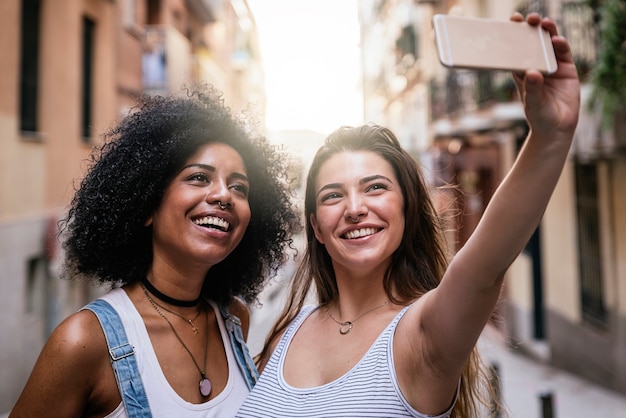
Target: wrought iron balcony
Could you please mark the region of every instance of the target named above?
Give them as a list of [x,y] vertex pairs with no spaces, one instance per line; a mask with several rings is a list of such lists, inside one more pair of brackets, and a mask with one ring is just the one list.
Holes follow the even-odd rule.
[[452,70],[447,70],[445,78],[441,81],[433,80],[430,85],[431,101],[431,113],[433,121],[444,117],[454,117],[462,113],[480,110],[497,102],[508,102],[516,100],[515,86],[510,73],[498,71],[470,70]]

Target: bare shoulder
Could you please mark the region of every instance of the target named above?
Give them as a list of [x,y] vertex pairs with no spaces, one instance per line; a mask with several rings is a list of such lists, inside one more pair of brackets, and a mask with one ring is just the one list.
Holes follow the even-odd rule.
[[54,331],[51,335],[44,350],[49,349],[49,354],[65,362],[68,367],[76,367],[78,371],[83,367],[93,365],[95,361],[107,353],[106,342],[101,326],[96,316],[90,311],[86,310],[82,310],[66,318]]
[[88,311],[80,311],[66,318],[53,332],[44,346],[23,391],[13,409],[15,416],[49,416],[50,410],[61,416],[86,416],[92,407],[94,397],[100,390],[101,382],[107,380],[108,353],[105,338],[98,321],[94,314]]

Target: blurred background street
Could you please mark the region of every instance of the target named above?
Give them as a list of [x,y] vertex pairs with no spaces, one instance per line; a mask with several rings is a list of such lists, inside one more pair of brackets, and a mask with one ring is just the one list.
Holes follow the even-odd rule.
[[[489,325],[483,333],[479,345],[485,360],[498,366],[502,393],[502,400],[512,417],[526,418],[567,417],[612,417],[621,418],[626,417],[626,396],[557,368],[552,367],[542,361],[511,348],[501,332]],[[546,404],[553,415],[543,411]]]
[[[292,155],[294,190],[299,197],[309,160],[325,136],[337,127],[372,122],[388,126],[423,166],[438,209],[449,216],[450,252],[460,249],[472,232],[502,177],[509,169],[529,130],[509,72],[446,68],[439,63],[431,23],[438,13],[505,20],[516,11],[550,16],[569,41],[582,82],[583,103],[571,153],[540,226],[506,274],[506,284],[496,313],[498,328],[488,328],[479,344],[486,358],[499,367],[503,399],[514,417],[541,417],[540,393],[552,393],[555,418],[626,417],[626,108],[626,1],[616,0],[5,0],[0,2],[0,292],[0,416],[14,404],[47,337],[57,324],[103,291],[85,282],[58,280],[63,255],[56,234],[57,221],[62,218],[93,146],[100,143],[102,133],[130,111],[141,94],[182,94],[181,86],[204,81],[223,91],[225,103],[235,112],[253,116],[256,130]],[[262,294],[263,309],[253,308],[252,351],[257,352],[282,303],[284,287],[294,268],[291,262]]]

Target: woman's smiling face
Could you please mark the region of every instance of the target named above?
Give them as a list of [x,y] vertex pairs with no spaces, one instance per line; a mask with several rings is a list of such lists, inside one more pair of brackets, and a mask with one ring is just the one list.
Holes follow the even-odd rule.
[[367,270],[389,264],[391,256],[400,244],[404,230],[404,199],[397,178],[391,165],[377,153],[370,151],[345,151],[332,156],[322,164],[315,181],[315,191],[316,213],[309,218],[317,240],[325,246],[336,267],[343,266],[353,271],[363,269]]
[[[251,212],[248,200],[249,183],[243,159],[238,152],[228,145],[221,143],[211,143],[201,147],[187,162],[166,188],[160,206],[146,224],[153,226],[153,240],[154,258],[161,257],[171,263],[186,263],[196,264],[204,268],[209,268],[226,258],[240,242],[250,221]],[[218,202],[227,207],[221,210]]]

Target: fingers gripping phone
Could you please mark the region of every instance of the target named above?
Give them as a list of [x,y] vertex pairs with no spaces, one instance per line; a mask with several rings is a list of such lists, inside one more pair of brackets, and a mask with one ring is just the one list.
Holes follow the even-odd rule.
[[470,18],[438,14],[433,17],[433,23],[439,60],[445,66],[451,68],[460,68],[523,71],[530,69],[534,69],[546,74],[554,73],[557,69],[557,63],[550,35],[548,31],[538,26],[532,26],[525,22],[504,21],[478,18]]

